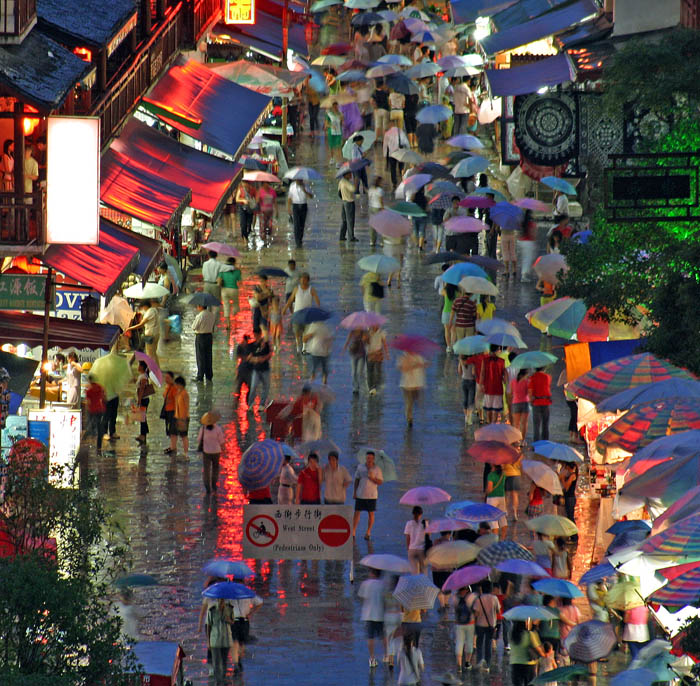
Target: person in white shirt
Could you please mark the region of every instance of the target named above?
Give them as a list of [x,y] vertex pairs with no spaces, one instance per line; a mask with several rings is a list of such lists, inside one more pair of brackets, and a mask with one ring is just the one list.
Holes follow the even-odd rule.
[[425,572],[425,527],[422,521],[423,509],[419,506],[414,506],[412,512],[413,517],[405,525],[404,532],[406,540],[407,554],[410,565],[413,574],[421,574]]
[[370,668],[377,667],[378,663],[375,657],[374,640],[383,638],[384,603],[385,585],[381,579],[379,570],[370,568],[370,577],[361,584],[357,595],[363,600],[361,618],[366,624]]
[[321,373],[322,382],[326,384],[328,380],[329,368],[328,359],[330,355],[333,342],[333,336],[329,328],[322,322],[314,322],[307,326],[302,337],[302,341],[305,349],[312,359],[311,380],[316,378],[317,373]]
[[353,538],[355,537],[361,514],[365,510],[368,514],[368,526],[364,539],[369,540],[375,519],[376,503],[378,496],[378,486],[383,483],[383,475],[381,470],[375,463],[375,452],[369,449],[366,453],[366,463],[358,465],[355,475],[353,496],[355,500],[355,508],[353,520]]
[[334,450],[328,453],[328,463],[323,469],[324,500],[324,504],[345,504],[347,488],[352,483],[352,479],[347,469],[343,466],[339,464],[339,454]]
[[[282,311],[283,316],[288,310],[293,312],[312,307],[315,302],[316,307],[320,307],[320,301],[316,290],[310,286],[310,273],[304,272],[300,275],[298,284],[293,290]],[[304,330],[304,326],[300,324],[293,324],[297,350],[298,353],[302,352],[302,339]]]
[[[374,179],[373,185],[368,188],[368,204],[370,217],[380,211],[384,208],[384,199],[385,193],[382,187],[382,178],[378,176]],[[370,235],[370,246],[375,248],[377,241],[377,237],[378,235],[375,229],[370,225],[369,233]]]
[[401,373],[400,384],[404,397],[405,405],[405,415],[408,427],[412,427],[413,423],[413,407],[421,391],[425,387],[426,381],[426,376],[425,369],[428,364],[424,358],[418,354],[405,352],[399,358],[397,365]]
[[[215,251],[209,251],[207,260],[202,265],[202,272],[203,290],[221,301],[221,287],[218,283],[218,279],[221,272],[227,268],[225,264],[217,259],[218,255]],[[218,320],[218,306],[214,310],[214,315]]]
[[160,364],[157,352],[158,344],[160,336],[160,322],[157,307],[157,301],[152,301],[146,300],[141,302],[142,317],[140,322],[128,328],[125,333],[137,329],[143,328],[143,339],[145,346],[145,353],[151,357],[157,364]]
[[290,186],[287,197],[287,209],[292,218],[296,246],[301,247],[303,240],[304,233],[308,209],[308,199],[315,197],[302,180],[294,180]]
[[287,276],[285,279],[285,297],[284,302],[286,303],[299,282],[299,274],[296,270],[296,261],[293,259],[289,259],[287,265],[288,265],[286,270]]
[[553,203],[555,215],[564,215],[569,216],[569,203],[567,195],[559,191],[555,192]]
[[468,127],[468,118],[470,110],[470,93],[466,81],[457,77],[453,81],[453,94],[454,120],[453,135],[456,136],[460,134],[467,133]]
[[291,455],[286,454],[280,471],[278,493],[277,500],[278,504],[291,504],[295,502],[295,496],[294,489],[298,479],[295,471],[291,463]]
[[198,313],[192,324],[192,330],[195,334],[195,348],[197,367],[197,375],[195,379],[198,382],[202,382],[205,378],[211,382],[213,378],[212,355],[212,351],[213,331],[216,319],[214,313],[206,307],[198,306]]

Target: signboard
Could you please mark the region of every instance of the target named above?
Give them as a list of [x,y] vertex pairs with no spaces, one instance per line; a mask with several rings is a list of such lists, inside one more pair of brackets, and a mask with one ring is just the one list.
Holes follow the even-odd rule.
[[49,464],[50,468],[57,466],[63,467],[63,478],[58,485],[65,487],[71,487],[75,484],[73,478],[76,459],[80,445],[81,425],[81,411],[63,410],[30,410],[28,414],[30,425],[35,421],[50,423],[49,444]]
[[57,288],[55,296],[55,306],[53,314],[57,317],[75,320],[81,320],[81,305],[84,299],[91,295],[99,301],[100,297],[99,294],[83,290],[72,290]]
[[46,277],[42,275],[0,274],[0,310],[41,310],[42,314],[45,306],[45,295]]
[[225,0],[224,20],[226,24],[248,24],[250,25],[255,23],[255,0]]
[[343,560],[352,558],[352,507],[343,505],[305,505],[245,505],[244,510],[243,543],[243,554],[244,558],[265,559],[312,559]]

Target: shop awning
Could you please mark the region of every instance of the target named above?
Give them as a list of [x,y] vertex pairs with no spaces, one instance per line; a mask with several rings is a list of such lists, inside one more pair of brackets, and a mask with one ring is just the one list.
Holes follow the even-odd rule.
[[473,23],[478,16],[488,17],[514,4],[518,0],[453,0],[450,4],[454,23]]
[[515,67],[508,69],[493,69],[484,71],[487,78],[492,95],[497,96],[512,96],[533,93],[541,88],[554,86],[569,81],[574,81],[576,77],[576,71],[573,64],[566,53],[561,54],[522,66]]
[[159,227],[169,227],[179,220],[180,215],[191,200],[191,190],[145,169],[129,164],[129,159],[117,151],[109,149],[101,156],[100,198],[103,203],[126,214]]
[[100,232],[99,243],[95,245],[51,245],[41,258],[44,263],[83,285],[93,288],[108,300],[117,291],[128,275],[136,269],[139,263],[139,252],[136,247],[119,239],[107,232]]
[[510,50],[564,31],[583,21],[596,15],[599,10],[592,0],[579,0],[560,9],[558,9],[547,13],[536,18],[491,35],[480,41],[481,47],[487,55],[491,55]]
[[147,95],[148,103],[155,103],[160,108],[168,108],[202,123],[196,128],[188,127],[181,118],[171,119],[158,113],[159,117],[175,128],[205,144],[237,158],[243,150],[252,129],[257,129],[258,124],[271,102],[270,98],[225,79],[199,63],[180,57]]
[[[119,337],[121,330],[118,326],[113,325],[91,324],[80,321],[63,318],[49,317],[49,347],[70,348],[70,347],[96,349],[110,349]],[[43,344],[43,330],[44,316],[18,312],[6,311],[0,319],[0,343],[10,343],[14,345],[25,344],[32,348]]]
[[148,277],[163,259],[163,245],[159,240],[155,240],[134,231],[122,227],[104,218],[100,218],[100,235],[107,234],[111,235],[114,239],[130,245],[139,251],[139,261],[133,271],[144,279]]
[[[200,211],[218,217],[233,182],[241,167],[178,142],[132,117],[122,131],[119,137],[112,142],[111,148],[122,154],[129,159],[129,164],[146,170],[153,174],[166,178],[181,186],[191,188],[192,192],[191,206]],[[257,95],[244,88],[246,92]]]
[[517,0],[519,1],[491,16],[492,23],[496,30],[500,32],[529,21],[537,17],[570,1],[571,0]]

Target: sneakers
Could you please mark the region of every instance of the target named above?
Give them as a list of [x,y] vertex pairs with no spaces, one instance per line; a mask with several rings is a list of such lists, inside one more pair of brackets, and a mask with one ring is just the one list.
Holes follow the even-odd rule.
[[378,662],[376,659],[370,658],[369,661],[369,667],[371,668],[375,668],[378,666]]
[[485,660],[482,660],[479,664],[479,669],[482,671],[489,672],[489,668],[488,665]]

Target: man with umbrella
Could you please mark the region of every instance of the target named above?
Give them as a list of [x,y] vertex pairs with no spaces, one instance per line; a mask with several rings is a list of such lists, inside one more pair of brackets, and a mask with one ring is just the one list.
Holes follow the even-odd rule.
[[352,171],[348,168],[343,174],[338,184],[338,190],[342,203],[341,226],[339,240],[343,241],[347,240],[347,233],[351,242],[358,242],[354,232],[355,220],[355,199],[356,185],[351,181]]
[[197,375],[195,379],[198,382],[202,382],[205,378],[211,382],[213,378],[212,355],[212,348],[213,332],[216,320],[215,314],[205,306],[201,305],[197,305],[198,313],[192,324],[192,329],[195,334],[195,348],[197,367]]
[[[221,299],[221,287],[218,283],[218,278],[221,272],[225,269],[225,265],[217,259],[218,253],[212,250],[208,251],[208,259],[202,265],[202,272],[203,290],[219,300]],[[218,315],[218,308],[213,312]]]

